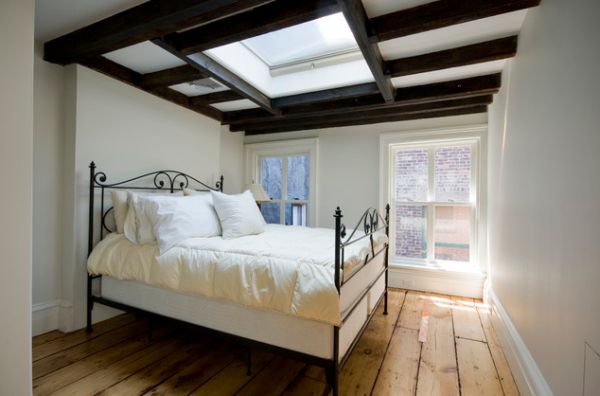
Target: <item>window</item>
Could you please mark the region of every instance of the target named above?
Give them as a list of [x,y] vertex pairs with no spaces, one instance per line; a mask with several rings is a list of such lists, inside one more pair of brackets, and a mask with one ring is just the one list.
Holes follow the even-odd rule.
[[390,250],[391,263],[421,265],[433,267],[445,267],[464,268],[478,263],[479,208],[478,185],[479,138],[457,137],[439,137],[403,139],[382,139],[382,147],[387,146],[387,174],[388,184],[386,200],[391,205]]
[[261,204],[261,211],[266,221],[270,223],[307,226],[307,210],[310,187],[310,159],[308,153],[302,153],[278,156],[260,156],[260,178],[262,186],[273,201]]
[[268,223],[306,226],[315,225],[316,217],[316,209],[315,205],[316,189],[315,179],[316,171],[316,139],[297,140],[251,144],[246,145],[246,158],[249,171],[248,182],[260,183],[268,194],[272,201],[261,204],[261,212]]

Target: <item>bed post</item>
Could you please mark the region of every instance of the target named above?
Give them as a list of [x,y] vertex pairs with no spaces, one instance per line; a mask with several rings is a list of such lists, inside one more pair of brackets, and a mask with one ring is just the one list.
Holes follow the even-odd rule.
[[[94,162],[92,161],[89,166],[90,172],[89,199],[89,207],[88,252],[88,257],[91,253],[93,248],[93,232],[94,220],[93,216],[94,208],[94,188],[95,170],[96,166]],[[86,306],[87,310],[86,323],[86,332],[92,332],[92,310],[93,306],[92,295],[92,283],[93,277],[88,273],[86,265],[87,283],[87,295]]]
[[389,248],[389,229],[390,211],[390,207],[389,202],[385,208],[385,233],[388,238],[388,242],[387,242],[384,261],[385,265],[385,280],[384,303],[384,315],[388,315],[388,274],[389,268],[388,270]]
[[[340,276],[342,263],[341,264],[342,237],[343,227],[341,220],[343,216],[340,207],[337,207],[334,214],[335,222],[335,285],[339,295],[341,286]],[[334,330],[333,339],[333,358],[331,367],[327,376],[331,387],[333,396],[338,396],[339,388],[338,380],[339,372],[339,327],[334,325],[333,332]]]

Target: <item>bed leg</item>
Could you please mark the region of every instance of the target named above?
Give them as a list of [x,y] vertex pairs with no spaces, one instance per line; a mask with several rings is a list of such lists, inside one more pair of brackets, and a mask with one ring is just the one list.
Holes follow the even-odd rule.
[[329,385],[331,389],[331,392],[332,396],[338,396],[339,390],[339,381],[338,370],[337,365],[333,364],[328,368],[326,370],[326,378]]
[[247,352],[247,371],[246,375],[249,376],[251,375],[251,365],[252,361],[251,360],[251,349],[252,348],[248,347]]
[[93,331],[92,324],[92,310],[91,305],[89,302],[87,305],[86,330],[86,332],[90,333]]
[[387,287],[384,293],[384,310],[383,314],[386,315],[388,315],[388,294]]
[[86,332],[90,333],[93,329],[92,328],[92,311],[93,307],[92,294],[92,278],[91,278],[88,273],[87,282],[87,290],[86,313]]

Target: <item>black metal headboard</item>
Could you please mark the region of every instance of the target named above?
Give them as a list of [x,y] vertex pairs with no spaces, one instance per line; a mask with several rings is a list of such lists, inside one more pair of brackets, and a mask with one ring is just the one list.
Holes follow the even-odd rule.
[[112,232],[106,222],[108,214],[113,210],[112,206],[105,210],[105,196],[106,190],[132,190],[155,191],[163,191],[173,193],[188,188],[198,191],[223,191],[223,185],[224,179],[222,175],[213,187],[183,172],[172,170],[162,170],[146,173],[129,179],[107,184],[107,175],[103,172],[97,172],[95,163],[91,162],[89,166],[90,170],[89,201],[89,219],[88,256],[91,252],[94,245],[94,224],[95,194],[96,190],[100,190],[100,239],[104,238],[104,231]]

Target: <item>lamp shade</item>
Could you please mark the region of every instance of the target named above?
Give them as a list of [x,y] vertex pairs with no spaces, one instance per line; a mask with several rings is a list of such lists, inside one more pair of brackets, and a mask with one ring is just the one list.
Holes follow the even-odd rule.
[[250,190],[254,197],[256,202],[260,203],[263,202],[269,202],[272,200],[260,184],[253,182],[254,183],[247,184],[246,187],[249,191]]

